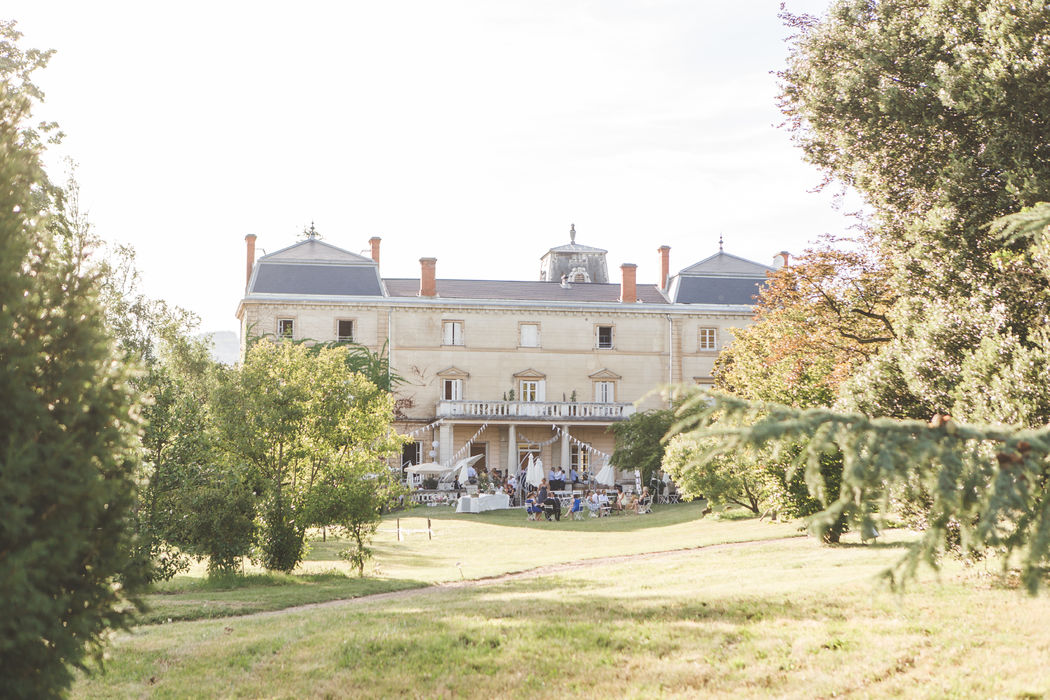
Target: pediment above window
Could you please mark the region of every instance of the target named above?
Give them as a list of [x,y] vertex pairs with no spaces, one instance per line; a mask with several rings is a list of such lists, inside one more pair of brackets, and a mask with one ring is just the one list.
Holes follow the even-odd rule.
[[621,376],[604,367],[603,369],[588,376],[595,380],[618,380],[622,378]]
[[514,374],[513,377],[517,379],[534,380],[541,380],[546,378],[546,375],[536,370],[530,368]]
[[452,366],[436,373],[438,377],[453,379],[465,379],[470,377],[469,373],[456,367]]

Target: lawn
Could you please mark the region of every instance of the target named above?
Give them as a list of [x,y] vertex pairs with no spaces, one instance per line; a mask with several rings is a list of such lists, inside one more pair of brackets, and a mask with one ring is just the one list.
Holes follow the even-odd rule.
[[[938,580],[928,573],[899,595],[878,586],[875,575],[900,556],[905,533],[891,533],[876,546],[844,545],[828,548],[806,537],[732,544],[556,569],[553,573],[434,587],[377,598],[225,619],[142,626],[115,639],[105,675],[79,679],[74,697],[392,697],[829,697],[837,695],[923,697],[1039,697],[1050,691],[1050,606],[1045,598],[1029,598],[983,566],[969,568],[950,562]],[[468,575],[633,552],[749,540],[795,533],[791,526],[742,521],[697,520],[685,506],[657,518],[609,523],[528,524],[495,516],[435,520],[435,541],[413,535],[401,545],[417,552],[410,557],[395,557],[397,542],[384,542],[380,572],[400,581],[449,580],[448,561],[458,556]],[[441,557],[444,564],[418,560],[428,552]]]
[[[248,566],[245,577],[211,581],[204,577],[204,567],[196,566],[190,574],[158,585],[145,600],[149,609],[139,617],[142,624],[231,616],[422,586],[456,580],[487,577],[530,568],[589,558],[632,554],[660,549],[681,549],[722,542],[774,538],[799,534],[797,525],[760,523],[751,519],[734,528],[723,528],[714,518],[702,519],[698,503],[662,507],[645,516],[621,516],[579,521],[527,522],[522,509],[458,515],[446,508],[418,508],[406,514],[385,518],[375,540],[376,558],[369,564],[366,579],[357,578],[338,553],[346,544],[337,538],[313,538],[306,561],[294,575],[273,574]],[[428,517],[431,521],[432,540],[425,533]],[[399,519],[403,539],[397,540],[396,526]]]

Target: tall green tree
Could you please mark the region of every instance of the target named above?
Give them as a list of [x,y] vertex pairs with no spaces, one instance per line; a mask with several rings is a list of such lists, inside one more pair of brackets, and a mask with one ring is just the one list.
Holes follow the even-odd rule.
[[[933,2],[838,0],[823,18],[788,17],[798,30],[782,80],[781,104],[805,157],[833,179],[852,187],[865,199],[871,213],[867,234],[893,273],[890,282],[900,298],[890,313],[896,336],[844,391],[844,406],[877,415],[928,416],[936,413],[1037,425],[1050,419],[1050,395],[1028,382],[1017,392],[1033,397],[1020,412],[1009,406],[997,417],[995,404],[972,405],[972,387],[980,381],[1003,382],[1027,361],[1033,338],[1050,314],[1050,291],[1023,243],[987,235],[990,221],[1050,198],[1050,13],[1036,0],[940,0]],[[1007,359],[999,369],[988,368],[987,358],[997,352]]]
[[[129,514],[135,499],[135,474],[139,458],[135,443],[136,425],[125,368],[112,362],[112,344],[103,327],[95,322],[100,313],[96,280],[85,273],[84,256],[62,221],[39,195],[48,182],[39,164],[37,142],[19,129],[29,115],[28,101],[5,74],[0,82],[0,397],[0,621],[0,671],[5,695],[16,697],[56,697],[72,680],[71,667],[84,665],[87,654],[101,655],[102,636],[107,628],[127,624],[131,596],[142,583],[144,574],[131,557]],[[6,53],[11,45],[0,42]]]
[[400,442],[392,430],[393,402],[390,392],[382,391],[360,374],[350,371],[346,348],[323,348],[315,352],[300,343],[262,341],[251,345],[240,367],[228,370],[213,395],[212,408],[220,439],[232,462],[245,466],[262,499],[259,509],[264,523],[259,537],[265,567],[288,572],[301,562],[306,527],[319,522],[316,500],[346,479],[364,478],[360,472],[346,465],[379,465],[399,448]]
[[[726,450],[771,443],[782,449],[802,438],[807,448],[798,456],[812,491],[829,494],[818,527],[846,515],[871,530],[871,513],[887,509],[895,492],[918,491],[927,504],[927,532],[907,562],[933,557],[953,531],[964,548],[996,547],[1021,556],[1028,585],[1036,587],[1048,564],[1047,476],[1050,397],[1043,369],[1049,366],[1050,272],[1046,265],[1046,215],[1024,210],[1050,198],[1050,30],[1050,14],[1042,2],[946,0],[918,4],[894,0],[838,0],[824,18],[789,18],[799,30],[783,78],[782,106],[807,159],[862,194],[872,212],[867,235],[887,261],[897,299],[888,315],[896,336],[840,386],[837,410],[748,404],[726,396],[692,402],[683,410],[678,430],[721,439]],[[836,450],[844,457],[840,489],[823,489],[820,457]],[[1022,211],[998,224],[1006,232],[988,228],[999,216]],[[930,422],[883,417],[931,417]]]
[[643,484],[649,483],[652,476],[660,467],[664,455],[665,447],[662,441],[674,421],[674,411],[667,409],[655,409],[634,414],[624,421],[613,424],[610,428],[615,437],[615,448],[610,460],[614,466],[623,469],[640,470]]

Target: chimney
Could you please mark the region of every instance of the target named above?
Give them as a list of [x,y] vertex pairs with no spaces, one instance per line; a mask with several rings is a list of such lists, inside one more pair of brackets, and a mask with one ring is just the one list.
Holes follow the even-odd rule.
[[636,264],[625,263],[621,265],[622,276],[621,297],[620,301],[623,303],[634,303],[637,301],[636,278]]
[[369,241],[371,248],[371,257],[378,265],[380,261],[380,247],[381,237],[371,237]]
[[660,289],[666,289],[669,276],[669,256],[670,246],[664,245],[657,250],[660,254],[661,264]]
[[782,251],[774,255],[774,267],[780,268],[789,266],[789,261],[790,255],[788,251]]
[[245,236],[246,244],[246,288],[250,281],[255,259],[255,247],[257,236],[254,234],[248,234]]
[[420,287],[419,296],[423,296],[432,297],[436,296],[436,282],[435,278],[436,262],[436,258],[420,258],[421,270]]

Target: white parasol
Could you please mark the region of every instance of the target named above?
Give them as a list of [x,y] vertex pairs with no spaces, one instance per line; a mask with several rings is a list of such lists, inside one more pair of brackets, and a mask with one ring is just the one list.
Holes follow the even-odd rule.
[[460,484],[466,484],[468,480],[468,469],[483,458],[485,454],[479,454],[461,460],[452,468]]
[[539,486],[544,477],[542,463],[542,461],[533,458],[532,454],[529,454],[526,475],[526,481],[531,485],[537,487]]
[[423,464],[411,465],[404,470],[409,474],[430,475],[442,475],[447,473],[450,469],[450,467],[433,462],[421,463]]
[[615,483],[615,470],[613,466],[607,462],[606,462],[602,468],[595,477],[595,481],[600,484],[604,484],[612,487]]

